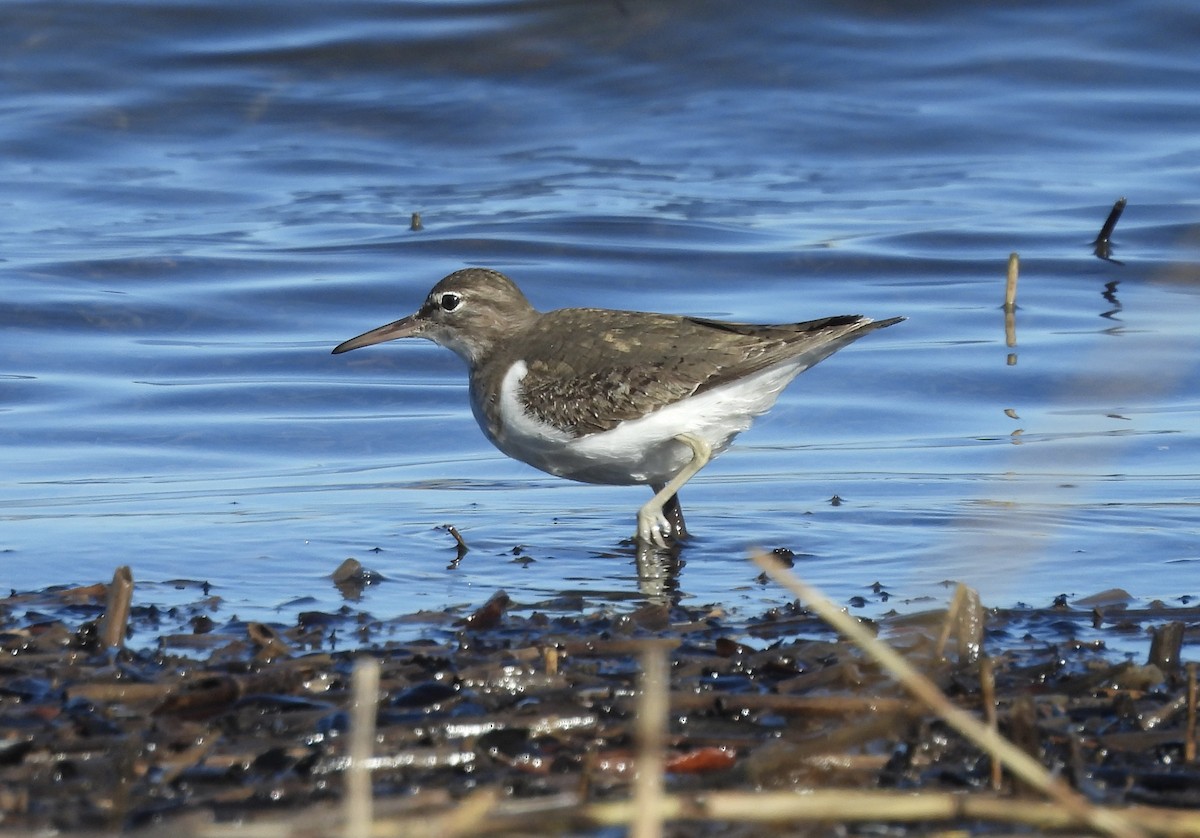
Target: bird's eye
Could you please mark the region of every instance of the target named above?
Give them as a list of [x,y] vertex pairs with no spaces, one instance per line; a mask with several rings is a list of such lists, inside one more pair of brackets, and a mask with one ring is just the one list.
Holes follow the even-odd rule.
[[451,312],[457,309],[461,304],[462,300],[461,296],[455,293],[447,292],[442,295],[439,301],[440,306],[444,311]]

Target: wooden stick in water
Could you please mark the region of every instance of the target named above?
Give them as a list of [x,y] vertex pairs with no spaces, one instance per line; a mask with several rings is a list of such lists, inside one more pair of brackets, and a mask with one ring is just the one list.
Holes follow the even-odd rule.
[[1113,232],[1127,204],[1127,198],[1121,197],[1115,202],[1094,243],[1095,245],[1106,244],[1110,241]]
[[115,572],[107,593],[105,611],[100,623],[99,632],[101,644],[105,650],[119,648],[123,645],[130,613],[133,588],[133,578],[130,566],[119,566]]
[[1018,253],[1012,251],[1008,259],[1004,309],[1011,312],[1015,307],[1019,268],[1019,258]]

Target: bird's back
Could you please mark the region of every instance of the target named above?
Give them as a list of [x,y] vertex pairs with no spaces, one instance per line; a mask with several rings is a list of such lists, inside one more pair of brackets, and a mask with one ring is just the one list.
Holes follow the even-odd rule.
[[617,424],[794,359],[797,374],[868,332],[898,322],[899,318],[877,322],[858,316],[831,317],[796,324],[754,325],[652,313],[595,309],[562,309],[542,314],[519,338],[501,346],[476,370],[472,388],[477,394],[498,390],[487,384],[499,382],[514,362],[524,361],[528,370],[521,387],[527,409],[539,419],[576,436],[612,430]]

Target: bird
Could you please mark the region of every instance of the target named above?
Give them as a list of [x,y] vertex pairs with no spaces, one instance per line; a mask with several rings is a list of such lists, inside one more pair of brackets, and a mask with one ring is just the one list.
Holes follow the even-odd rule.
[[479,267],[457,270],[436,283],[416,312],[342,342],[332,350],[334,355],[400,338],[424,338],[451,350],[468,365],[471,411],[484,434],[502,453],[550,474],[584,483],[619,485],[647,484],[655,494],[638,510],[636,538],[640,547],[665,549],[689,536],[677,492],[775,402],[783,389],[800,373],[867,333],[904,321],[904,317],[875,320],[859,315],[843,315],[781,325],[758,325],[671,314],[593,308],[535,309],[515,283],[500,271]]

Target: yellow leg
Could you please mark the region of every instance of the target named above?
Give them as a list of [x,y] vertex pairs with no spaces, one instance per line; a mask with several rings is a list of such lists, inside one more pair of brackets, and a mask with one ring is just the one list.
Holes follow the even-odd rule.
[[652,544],[664,549],[668,546],[664,537],[672,532],[672,528],[664,513],[664,506],[679,490],[688,481],[710,461],[712,453],[711,447],[706,441],[690,434],[681,434],[674,438],[690,447],[693,453],[692,459],[638,511],[638,540],[644,544]]

